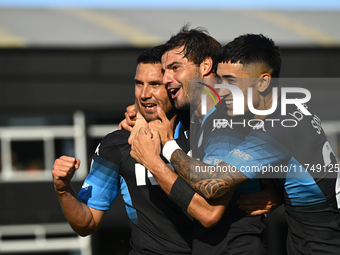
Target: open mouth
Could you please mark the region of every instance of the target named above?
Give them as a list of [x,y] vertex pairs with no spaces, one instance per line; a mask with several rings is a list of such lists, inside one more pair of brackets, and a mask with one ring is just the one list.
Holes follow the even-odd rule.
[[227,108],[231,108],[233,105],[233,100],[232,99],[230,100],[231,99],[227,99],[226,98],[225,103],[227,107]]
[[151,103],[145,103],[147,104],[142,104],[145,109],[145,111],[149,112],[151,111],[155,111],[157,107],[157,104]]
[[170,95],[171,95],[172,98],[175,98],[178,92],[181,88],[182,87],[179,87],[175,88],[171,88],[168,90]]

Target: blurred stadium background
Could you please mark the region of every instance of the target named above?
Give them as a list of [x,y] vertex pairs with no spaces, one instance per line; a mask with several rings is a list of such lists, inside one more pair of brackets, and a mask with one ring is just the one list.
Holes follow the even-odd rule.
[[[73,184],[78,191],[88,171],[90,160],[97,144],[104,135],[116,129],[118,124],[124,117],[125,108],[134,102],[134,77],[136,57],[147,48],[164,42],[184,24],[190,22],[192,27],[202,26],[223,44],[244,33],[261,33],[271,38],[281,47],[283,61],[282,78],[311,78],[310,83],[304,86],[312,92],[311,104],[314,110],[324,121],[324,127],[336,153],[338,154],[340,126],[339,96],[340,58],[340,3],[336,1],[257,1],[240,1],[233,3],[226,1],[209,1],[209,6],[191,1],[140,1],[111,2],[105,1],[38,1],[1,0],[0,6],[0,190],[2,205],[0,212],[0,254],[51,254],[68,255],[126,254],[129,247],[129,224],[122,201],[118,199],[107,214],[99,231],[88,238],[77,237],[68,226],[54,193],[51,172],[54,159],[64,154],[79,157],[83,165],[74,178]],[[280,208],[267,217],[268,226],[267,245],[272,254],[278,255],[285,254],[285,241],[286,227],[283,214],[284,208]]]

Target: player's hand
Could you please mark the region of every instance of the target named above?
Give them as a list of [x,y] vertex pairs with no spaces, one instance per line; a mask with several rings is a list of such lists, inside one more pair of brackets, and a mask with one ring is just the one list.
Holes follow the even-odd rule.
[[161,138],[162,146],[164,146],[166,142],[174,139],[173,136],[173,127],[167,117],[165,113],[162,109],[161,107],[157,107],[158,116],[160,120],[156,120],[149,122],[149,128],[153,130],[157,130],[159,133]]
[[125,117],[125,119],[119,123],[118,128],[119,130],[124,129],[131,132],[132,129],[135,124],[136,116],[136,109],[135,104],[133,105],[131,105],[126,108]]
[[158,157],[159,157],[161,148],[160,143],[161,142],[159,134],[156,130],[151,130],[148,128],[144,128],[142,127],[137,133],[131,144],[131,150],[130,155],[139,163],[150,169],[152,168],[152,164],[157,156]]
[[52,173],[53,179],[54,184],[56,192],[61,194],[67,191],[68,188],[75,171],[79,168],[80,164],[80,160],[73,157],[63,156],[59,157],[61,158],[56,159],[54,164]]
[[254,193],[248,194],[242,194],[236,202],[241,210],[245,210],[247,214],[254,215],[259,215],[271,212],[277,208],[284,203],[283,194],[278,191],[274,184],[271,180],[261,180],[261,182],[267,185],[266,189],[262,191]]
[[142,115],[138,112],[137,113],[136,119],[135,121],[135,125],[132,129],[128,140],[128,143],[131,144],[133,139],[134,139],[138,131],[143,127],[143,128],[147,128],[148,126],[148,124]]

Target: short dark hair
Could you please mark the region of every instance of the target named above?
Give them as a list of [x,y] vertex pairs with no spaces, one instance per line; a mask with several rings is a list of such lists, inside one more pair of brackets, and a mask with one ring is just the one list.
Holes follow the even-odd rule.
[[210,36],[208,32],[203,28],[199,27],[195,29],[189,29],[190,24],[185,24],[187,25],[183,26],[177,34],[172,36],[164,45],[164,50],[163,54],[171,50],[184,46],[183,51],[184,57],[193,62],[197,65],[201,64],[206,57],[211,57],[213,60],[217,55],[221,48],[221,44],[217,40]]
[[244,65],[260,63],[264,64],[271,68],[272,72],[271,76],[274,78],[278,78],[280,76],[281,62],[281,56],[279,47],[275,45],[273,40],[261,34],[246,34],[240,36],[236,38],[232,41],[227,44],[223,47],[215,60],[215,64],[222,63],[226,63],[230,61],[232,63],[239,63]]
[[146,50],[139,55],[137,59],[137,65],[141,63],[146,64],[156,64],[161,63],[161,58],[164,46],[165,45],[160,45],[152,48],[150,48]]

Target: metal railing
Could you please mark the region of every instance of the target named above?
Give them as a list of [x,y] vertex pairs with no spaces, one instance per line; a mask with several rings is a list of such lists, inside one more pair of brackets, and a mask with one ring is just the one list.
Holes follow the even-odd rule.
[[79,251],[81,255],[91,255],[91,241],[89,236],[85,237],[81,237],[75,234],[68,223],[57,223],[53,224],[41,224],[19,225],[9,225],[0,227],[0,253],[26,253],[39,252],[74,251]]
[[[69,126],[36,126],[4,127],[0,127],[1,153],[1,157],[2,169],[0,173],[0,182],[23,181],[51,181],[51,172],[55,157],[55,139],[62,138],[67,138],[74,139],[74,149],[75,157],[83,159],[87,158],[85,123],[85,115],[79,111],[74,113],[73,118],[74,124]],[[42,141],[44,149],[44,169],[40,171],[33,171],[35,172],[13,169],[12,162],[12,155],[11,142],[14,141]],[[87,160],[83,160],[82,164],[75,174],[74,180],[83,180],[86,176],[88,172]]]
[[[87,136],[91,138],[102,138],[107,134],[117,129],[118,125],[91,125],[86,131],[85,118],[83,113],[79,111],[74,113],[73,118],[73,125],[63,126],[38,126],[0,127],[1,155],[1,163],[0,182],[28,182],[35,181],[52,182],[51,172],[55,157],[55,139],[74,139],[74,153],[76,158],[82,159],[82,163],[80,167],[76,172],[72,180],[79,181],[83,181],[88,172],[86,140]],[[74,233],[68,223],[62,222],[50,224],[4,225],[0,226],[0,253],[14,253],[51,252],[62,251],[60,252],[75,251],[79,251],[81,255],[91,255],[91,241],[90,237],[81,237]],[[17,141],[41,141],[43,144],[44,170],[29,171],[14,169],[12,163],[12,152],[11,143]]]

